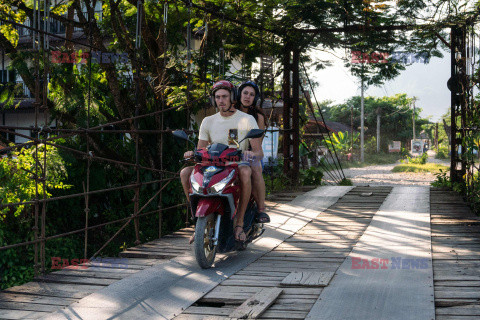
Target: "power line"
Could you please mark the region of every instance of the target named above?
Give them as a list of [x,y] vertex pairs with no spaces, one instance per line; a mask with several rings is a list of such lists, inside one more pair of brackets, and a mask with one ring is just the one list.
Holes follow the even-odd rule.
[[[323,122],[325,125],[325,120],[317,99],[315,94],[313,90],[313,86],[310,80],[304,63],[302,61],[302,66],[304,70],[305,74],[306,77],[313,94],[319,112]],[[334,145],[332,143],[332,147],[335,154],[335,157],[337,161],[344,179],[345,179],[345,176],[340,162]],[[312,109],[312,115],[314,118],[318,126],[318,122],[315,115],[314,111]],[[329,132],[327,129],[327,134],[331,142],[331,137]],[[304,91],[303,86],[301,86],[303,91]],[[336,167],[336,163],[334,161],[335,165]]]

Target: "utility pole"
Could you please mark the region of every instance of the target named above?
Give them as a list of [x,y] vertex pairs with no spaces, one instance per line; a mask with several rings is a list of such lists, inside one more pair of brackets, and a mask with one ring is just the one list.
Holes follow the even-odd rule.
[[416,98],[414,97],[412,101],[413,105],[413,112],[412,116],[413,128],[413,140],[416,140],[415,125],[415,116],[416,108],[415,104]]
[[284,159],[283,168],[283,172],[287,177],[291,177],[291,170],[290,166],[291,160],[290,156],[291,148],[291,110],[292,106],[291,97],[291,68],[292,70],[291,61],[291,47],[289,42],[287,42],[284,48],[283,65],[284,69],[283,80],[283,100],[284,104],[283,109],[283,155]]
[[376,111],[377,117],[377,147],[376,152],[379,153],[380,151],[380,117],[381,109],[379,108],[378,107]]
[[353,126],[353,103],[351,106],[351,149],[350,151],[353,155],[353,135],[354,131]]
[[300,156],[299,153],[299,90],[300,86],[299,75],[299,67],[300,51],[297,47],[293,50],[292,65],[292,98],[291,102],[292,110],[292,129],[293,165],[291,178],[294,186],[298,185],[299,181]]
[[[364,86],[363,73],[362,71],[361,88],[361,161],[363,164],[364,160]],[[363,65],[362,68],[363,70]]]

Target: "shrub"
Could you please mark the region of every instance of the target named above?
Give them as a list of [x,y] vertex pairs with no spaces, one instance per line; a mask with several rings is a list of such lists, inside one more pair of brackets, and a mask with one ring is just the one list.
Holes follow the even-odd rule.
[[448,169],[444,170],[440,169],[440,172],[436,174],[436,180],[431,183],[432,186],[437,187],[445,187],[449,188],[451,187],[451,183],[450,176],[446,174],[449,174]]
[[416,164],[426,164],[428,158],[428,154],[427,153],[423,153],[422,156],[414,158],[413,158],[409,156],[406,157],[407,161],[406,161],[407,163]]
[[420,164],[411,163],[407,164],[403,164],[396,166],[392,169],[392,172],[430,172],[434,173],[439,171],[440,170],[445,170],[449,169],[445,166],[438,164],[431,163],[425,164]]
[[435,158],[438,159],[447,159],[449,158],[448,149],[447,147],[439,147],[436,154]]
[[323,176],[324,175],[323,170],[317,166],[313,166],[308,169],[304,170],[300,170],[300,181],[301,185],[314,185],[316,186],[321,184]]

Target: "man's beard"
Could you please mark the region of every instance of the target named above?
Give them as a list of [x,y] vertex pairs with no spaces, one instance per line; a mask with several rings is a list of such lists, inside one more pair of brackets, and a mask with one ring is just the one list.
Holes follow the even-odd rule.
[[224,106],[220,106],[220,108],[222,111],[223,112],[229,112],[233,113],[235,111],[233,110],[232,109],[232,105],[228,106],[230,107]]

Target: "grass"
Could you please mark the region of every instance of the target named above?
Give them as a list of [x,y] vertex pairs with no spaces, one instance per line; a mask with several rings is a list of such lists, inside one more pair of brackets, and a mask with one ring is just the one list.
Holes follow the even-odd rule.
[[359,168],[373,165],[392,164],[396,162],[401,159],[401,155],[398,153],[393,153],[389,154],[383,153],[378,154],[374,153],[375,154],[369,154],[365,153],[365,160],[363,163],[357,160],[351,161],[342,160],[341,163],[343,169],[350,168]]
[[432,163],[422,164],[414,164],[408,163],[410,164],[403,164],[395,166],[392,170],[392,172],[411,172],[415,173],[422,172],[427,172],[436,173],[440,172],[440,169],[445,170],[446,170],[450,169],[446,166],[439,164]]

